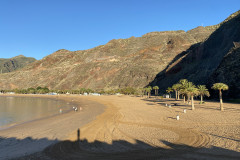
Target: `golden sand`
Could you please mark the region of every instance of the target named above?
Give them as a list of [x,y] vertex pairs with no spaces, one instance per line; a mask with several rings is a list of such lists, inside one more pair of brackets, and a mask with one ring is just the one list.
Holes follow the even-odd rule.
[[[172,99],[162,99],[128,96],[60,96],[59,98],[66,100],[72,99],[77,102],[93,102],[88,105],[93,107],[91,111],[93,115],[95,111],[100,104],[106,106],[105,112],[101,114],[95,119],[93,118],[83,125],[72,123],[78,121],[78,117],[83,116],[83,112],[73,113],[68,113],[59,117],[61,118],[54,117],[30,123],[21,127],[21,133],[19,128],[13,126],[12,130],[1,131],[0,136],[24,138],[23,134],[34,139],[39,138],[46,138],[50,140],[57,139],[60,141],[48,147],[43,151],[27,156],[22,157],[22,159],[34,158],[39,159],[113,159],[162,159],[178,159],[179,157],[185,159],[220,159],[238,159],[240,155],[240,105],[225,103],[225,111],[219,111],[219,103],[215,102],[208,102],[205,104],[195,104],[196,109],[192,111],[190,106],[182,103],[182,101],[176,101]],[[80,140],[77,142],[77,129],[80,128]],[[48,128],[44,127],[43,123],[52,126]],[[178,114],[181,120],[175,119]],[[171,105],[171,107],[167,107],[166,104]],[[182,111],[186,109],[186,114]],[[177,102],[177,106],[173,105]],[[9,132],[16,132],[15,134]]]

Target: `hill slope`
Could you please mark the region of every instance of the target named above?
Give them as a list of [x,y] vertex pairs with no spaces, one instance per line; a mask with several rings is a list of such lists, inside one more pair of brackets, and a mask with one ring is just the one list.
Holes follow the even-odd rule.
[[160,71],[162,71],[175,56],[189,48],[193,44],[198,43],[207,38],[216,28],[209,28],[199,27],[189,32],[181,31],[172,31],[147,33],[141,37],[133,37],[125,39],[112,40],[106,44],[92,49],[72,52],[67,50],[60,50],[40,60],[35,62],[27,67],[13,73],[2,74],[0,78],[0,85],[2,89],[17,88],[24,88],[40,86],[46,86],[52,89],[77,89],[82,87],[96,89],[104,89],[121,88],[129,86],[134,87],[143,87],[149,84]]
[[232,98],[239,98],[240,96],[240,80],[239,82],[240,76],[240,47],[233,47],[229,52],[223,59],[218,67],[209,78],[208,83],[210,85],[216,82],[222,82],[228,84],[230,89],[229,90],[224,92],[225,94]]
[[30,57],[26,57],[22,55],[21,55],[8,59],[6,59],[0,58],[0,73],[4,73],[11,72],[18,69],[22,68],[27,65],[37,60],[35,59]]
[[52,89],[77,89],[81,88],[102,89],[113,89],[127,87],[143,87],[149,84],[154,85],[158,85],[162,90],[171,85],[182,78],[186,78],[198,84],[208,83],[218,81],[220,79],[211,79],[210,76],[218,71],[219,66],[225,64],[224,60],[226,56],[234,46],[234,43],[240,41],[240,17],[238,11],[219,24],[214,26],[202,27],[198,27],[187,32],[181,31],[152,32],[146,34],[141,37],[131,37],[127,39],[110,40],[107,44],[93,48],[88,50],[78,51],[59,50],[54,53],[19,70],[11,73],[2,74],[0,77],[0,89],[21,88],[25,88],[41,86],[46,86]]
[[[163,89],[177,82],[180,78],[185,78],[197,84],[205,84],[207,83],[210,87],[213,83],[220,82],[224,82],[230,85],[231,82],[236,82],[238,77],[235,74],[231,75],[232,81],[228,80],[224,80],[222,76],[219,75],[218,77],[210,78],[211,74],[217,74],[221,70],[223,71],[222,75],[226,75],[239,71],[239,68],[234,64],[239,63],[239,59],[237,57],[237,53],[231,51],[236,43],[240,41],[240,10],[232,15],[219,25],[218,29],[211,34],[207,40],[201,43],[192,46],[186,51],[176,57],[165,69],[165,70],[159,73],[151,84],[154,85],[159,85]],[[229,69],[222,69],[228,67],[234,69],[231,73]],[[236,55],[235,58],[227,58],[231,55]],[[237,89],[230,86],[232,91]],[[234,84],[238,86],[238,83]],[[237,92],[240,93],[239,89]],[[227,77],[224,78],[227,79]]]

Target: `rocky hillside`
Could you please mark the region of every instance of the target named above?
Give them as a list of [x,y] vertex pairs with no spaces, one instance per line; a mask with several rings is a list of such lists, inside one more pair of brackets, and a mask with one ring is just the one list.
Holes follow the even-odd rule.
[[[219,25],[217,29],[210,35],[208,39],[201,43],[192,45],[187,51],[183,52],[177,56],[175,58],[164,70],[157,75],[155,79],[151,84],[153,85],[158,84],[164,90],[166,86],[170,86],[175,83],[182,78],[186,78],[191,81],[197,84],[208,84],[210,87],[213,83],[220,82],[224,82],[231,86],[229,93],[234,92],[240,93],[240,90],[235,90],[236,86],[232,87],[231,85],[236,85],[240,86],[239,83],[234,83],[238,81],[237,76],[234,72],[239,72],[239,69],[237,65],[240,61],[237,57],[238,53],[236,47],[240,41],[240,10],[232,15]],[[232,79],[231,80],[225,75],[229,75]],[[229,68],[232,68],[231,73]],[[222,69],[226,67],[226,69]],[[214,76],[219,75],[216,77]]]
[[[240,10],[221,23],[217,25],[205,27],[198,27],[189,31],[177,31],[155,32],[148,33],[140,37],[131,37],[127,39],[110,40],[107,44],[87,50],[77,51],[59,50],[54,53],[19,70],[9,73],[1,74],[0,79],[0,89],[21,88],[25,88],[41,86],[45,86],[51,89],[77,89],[81,88],[100,89],[112,89],[128,87],[143,87],[149,85],[158,85],[163,91],[169,86],[175,83],[182,78],[186,78],[197,84],[206,84],[211,85],[215,82],[225,82],[229,84],[235,85],[235,89],[239,87],[237,76],[239,57],[237,45],[240,40]],[[235,92],[230,85],[231,89],[229,93],[238,95],[239,91]],[[227,77],[231,77],[230,81]]]
[[52,89],[77,89],[81,87],[95,89],[108,89],[121,88],[129,86],[134,87],[143,87],[147,85],[155,78],[156,74],[162,71],[173,59],[178,54],[186,50],[192,45],[200,42],[206,39],[216,28],[199,27],[187,32],[183,31],[172,31],[147,33],[141,37],[131,37],[127,39],[110,40],[107,44],[88,50],[78,51],[59,50],[52,54],[40,60],[33,63],[27,67],[18,71],[6,74],[2,74],[0,78],[0,85],[2,89],[17,88],[24,88],[40,86],[46,86]]
[[18,69],[22,68],[27,65],[37,60],[35,59],[30,57],[26,57],[22,55],[21,55],[8,59],[6,59],[0,58],[0,73],[6,73],[11,72]]
[[222,82],[228,84],[230,89],[229,90],[224,92],[225,94],[232,98],[239,98],[240,96],[240,54],[240,45],[236,45],[231,49],[227,55],[226,54],[218,67],[213,73],[209,79],[208,82],[209,86],[210,85],[216,82]]

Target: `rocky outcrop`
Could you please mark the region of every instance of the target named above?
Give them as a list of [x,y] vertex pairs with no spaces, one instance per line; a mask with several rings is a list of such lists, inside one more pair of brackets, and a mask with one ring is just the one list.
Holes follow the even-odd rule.
[[35,59],[30,57],[26,57],[22,55],[20,55],[9,59],[5,59],[1,58],[0,61],[0,73],[4,73],[11,72],[18,69],[22,68],[27,65],[37,60]]

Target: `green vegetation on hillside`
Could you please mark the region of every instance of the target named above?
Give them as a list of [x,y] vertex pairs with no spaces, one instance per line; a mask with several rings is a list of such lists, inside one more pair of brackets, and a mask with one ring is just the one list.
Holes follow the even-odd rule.
[[35,58],[27,57],[26,57],[22,55],[19,56],[13,57],[14,58],[6,59],[0,58],[0,74],[2,73],[6,73],[11,72],[18,69],[22,68],[31,63],[37,60]]

